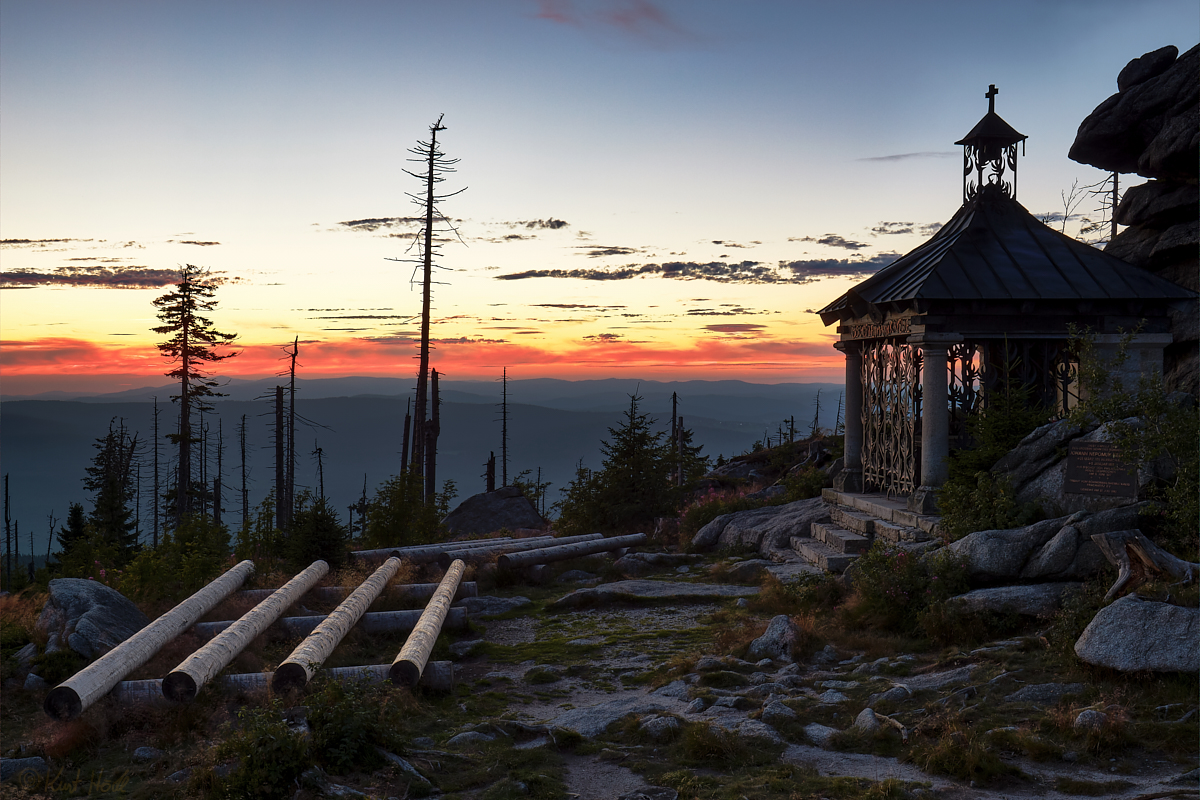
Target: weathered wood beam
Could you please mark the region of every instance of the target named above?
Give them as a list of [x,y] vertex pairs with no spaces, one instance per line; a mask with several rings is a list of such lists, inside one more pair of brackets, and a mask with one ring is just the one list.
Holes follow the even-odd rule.
[[[438,583],[395,584],[385,589],[383,595],[391,599],[402,600],[428,600],[438,588]],[[354,589],[340,586],[327,586],[311,588],[305,597],[315,601],[330,602],[339,602],[349,595]],[[239,591],[233,595],[233,599],[260,602],[271,594],[275,589],[253,589]],[[456,601],[465,598],[478,596],[477,584],[473,581],[465,581],[460,584],[455,597]]]
[[223,669],[259,635],[330,570],[326,561],[318,560],[244,615],[238,621],[183,661],[163,680],[162,691],[167,698],[179,702],[191,701],[203,686]]
[[647,537],[643,532],[630,535],[580,542],[518,552],[503,554],[497,558],[497,566],[502,569],[514,569],[570,559],[592,554],[636,546],[646,541]]
[[[366,634],[388,634],[411,632],[423,612],[423,608],[383,612],[367,612],[359,621],[356,627]],[[309,616],[280,617],[269,628],[291,637],[306,637],[327,619],[328,615],[307,615]],[[195,624],[192,630],[203,640],[211,639],[234,624],[234,620]],[[466,610],[460,607],[451,607],[442,628],[449,630],[465,630],[467,626]]]
[[304,686],[381,593],[398,571],[402,563],[399,557],[391,557],[368,578],[311,632],[273,672],[272,688],[276,691]]
[[419,564],[430,563],[437,560],[438,555],[444,552],[454,552],[484,547],[489,547],[504,543],[517,542],[542,541],[555,538],[549,534],[541,536],[518,539],[510,537],[501,537],[493,539],[480,539],[463,541],[378,549],[352,552],[352,556],[358,559],[375,560],[382,560],[388,557],[397,556],[410,563]]
[[424,669],[450,607],[451,602],[466,567],[465,562],[459,559],[451,563],[440,585],[391,666],[390,675],[392,682],[398,685],[410,687],[417,685]]
[[[112,690],[109,696],[120,706],[143,704],[173,706],[172,702],[165,698],[162,691],[162,679],[143,680],[119,682]],[[391,664],[331,668],[324,672],[332,680],[343,682],[351,681],[378,684],[390,679]],[[271,674],[261,672],[219,676],[214,683],[226,691],[248,693],[267,690],[270,686]],[[449,691],[453,689],[455,678],[454,663],[450,661],[435,661],[427,664],[420,681],[421,687],[437,691]]]
[[[488,562],[503,554],[542,548],[548,546],[545,541],[517,540],[510,543],[506,543],[491,547],[473,549],[456,553],[444,553],[438,560],[439,566],[445,569],[455,558],[461,558],[469,563],[476,564]],[[548,542],[558,545],[602,539],[604,534],[595,533],[575,536],[551,538]]]
[[62,720],[73,719],[106,694],[130,672],[147,662],[167,643],[182,633],[239,587],[254,571],[254,562],[247,560],[238,564],[82,670],[50,691],[44,700],[44,710],[51,717]]

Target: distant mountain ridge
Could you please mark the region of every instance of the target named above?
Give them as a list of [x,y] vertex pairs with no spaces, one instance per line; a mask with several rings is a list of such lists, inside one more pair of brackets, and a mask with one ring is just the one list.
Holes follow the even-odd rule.
[[[671,391],[679,392],[679,411],[706,455],[728,457],[748,450],[766,435],[775,436],[787,417],[794,416],[797,431],[806,434],[813,420],[817,390],[821,389],[821,425],[832,428],[841,387],[833,384],[752,384],[735,381],[658,382],[617,379],[576,382],[536,379],[509,382],[509,480],[527,468],[551,483],[548,504],[557,500],[579,463],[594,469],[601,465],[600,444],[629,408],[629,394],[637,390],[643,398],[640,409],[656,419],[658,431],[669,429]],[[70,502],[90,503],[81,481],[95,451],[92,443],[106,432],[110,419],[119,416],[142,441],[149,441],[153,424],[151,398],[158,396],[160,436],[173,431],[177,406],[169,400],[173,385],[70,399],[9,398],[0,404],[0,448],[4,473],[11,475],[12,519],[21,521],[23,551],[29,546],[25,531],[34,530],[35,548],[45,555],[48,515],[52,510],[61,526]],[[326,493],[341,512],[362,494],[365,474],[368,494],[400,468],[401,430],[410,381],[402,379],[297,379],[297,413],[321,427],[298,427],[297,483],[315,488],[315,446],[323,451]],[[481,381],[444,381],[442,391],[438,477],[456,481],[460,499],[484,490],[484,464],[492,451],[500,460],[500,384]],[[248,429],[249,498],[252,508],[265,496],[273,483],[272,410],[275,379],[260,381],[230,381],[207,420],[214,440],[218,428],[224,430],[225,520],[235,528],[241,522],[240,480],[236,428],[244,414]],[[149,517],[152,455],[148,453],[142,471],[144,529]],[[170,444],[160,441],[160,464],[169,464]]]

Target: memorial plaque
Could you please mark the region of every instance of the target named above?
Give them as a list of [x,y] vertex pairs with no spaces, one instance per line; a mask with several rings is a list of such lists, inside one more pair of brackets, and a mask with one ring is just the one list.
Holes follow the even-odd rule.
[[1136,471],[1121,457],[1115,444],[1103,442],[1085,442],[1077,440],[1070,442],[1065,472],[1064,491],[1078,494],[1137,498]]

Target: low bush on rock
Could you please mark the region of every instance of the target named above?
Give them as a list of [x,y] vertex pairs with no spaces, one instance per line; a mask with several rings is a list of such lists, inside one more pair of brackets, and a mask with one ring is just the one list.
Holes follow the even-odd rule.
[[879,539],[856,563],[858,574],[851,597],[844,607],[847,620],[861,627],[871,627],[913,634],[921,631],[921,624],[930,608],[945,602],[949,598],[967,590],[967,568],[962,559],[946,550],[923,556],[892,546]]

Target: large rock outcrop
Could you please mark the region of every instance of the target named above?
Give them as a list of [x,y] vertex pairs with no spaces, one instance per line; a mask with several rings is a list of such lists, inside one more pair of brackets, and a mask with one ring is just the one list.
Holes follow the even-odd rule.
[[546,526],[546,522],[518,487],[508,486],[494,491],[477,494],[468,498],[446,516],[443,522],[452,533],[483,535],[504,528],[511,531],[521,528],[542,528]]
[[948,549],[964,559],[971,583],[978,586],[1082,580],[1096,574],[1108,561],[1090,537],[1094,534],[1137,528],[1142,503],[1091,514],[1083,511],[1064,517],[1042,521],[1017,529],[976,531],[951,544]]
[[1085,662],[1127,672],[1154,671],[1195,673],[1200,670],[1200,610],[1146,600],[1134,595],[1128,595],[1117,600],[1097,613],[1075,644],[1075,654]]
[[88,659],[93,659],[107,652],[147,625],[150,621],[134,603],[115,590],[93,580],[65,578],[49,581],[49,597],[37,622],[37,627],[48,634],[46,652],[52,652],[67,647]]
[[[1068,420],[1061,420],[1038,427],[992,467],[991,473],[999,479],[1007,482],[1016,493],[1018,503],[1032,503],[1042,506],[1049,513],[1067,514],[1082,511],[1094,512],[1131,504],[1135,500],[1129,497],[1079,494],[1066,491],[1067,452],[1071,442],[1112,442],[1115,438],[1112,425],[1108,424],[1082,429]],[[1144,499],[1155,481],[1174,479],[1170,459],[1161,458],[1147,464],[1137,472],[1138,496]],[[1142,424],[1135,417],[1122,421],[1127,425],[1137,427]]]
[[[1151,180],[1127,189],[1116,213],[1116,222],[1127,227],[1110,242],[1104,251],[1195,291],[1200,290],[1198,247],[1200,240],[1200,215],[1197,210],[1200,159],[1200,45],[1177,57],[1178,49],[1170,45],[1132,60],[1117,77],[1118,92],[1099,105],[1081,124],[1069,153],[1071,159],[1111,172],[1135,173]],[[1191,301],[1171,310],[1171,330],[1175,340],[1164,352],[1164,369],[1168,388],[1196,394],[1200,388],[1197,302]]]
[[771,506],[719,516],[705,526],[693,537],[692,548],[697,551],[705,551],[717,547],[724,549],[740,547],[752,548],[767,556],[774,550],[789,547],[791,536],[808,536],[813,522],[829,522],[829,506],[823,499],[818,497],[775,506]]

